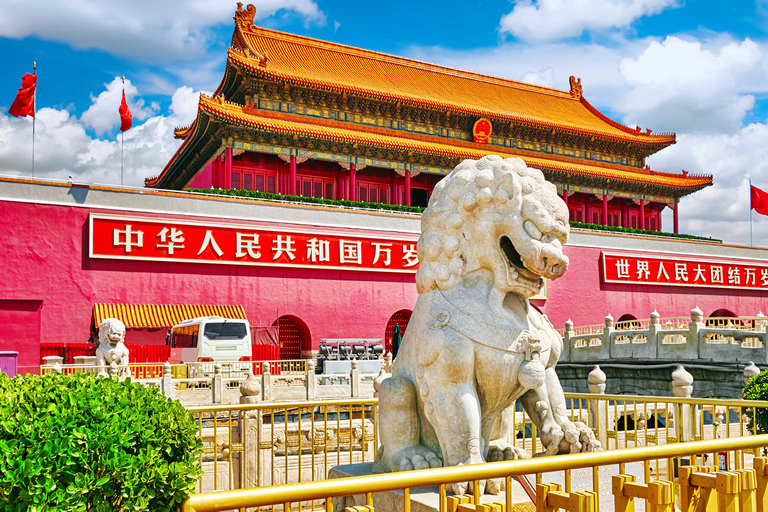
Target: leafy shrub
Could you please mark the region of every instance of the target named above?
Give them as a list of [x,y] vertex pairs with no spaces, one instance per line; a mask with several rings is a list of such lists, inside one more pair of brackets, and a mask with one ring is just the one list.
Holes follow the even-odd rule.
[[[768,371],[763,371],[749,380],[742,392],[742,397],[747,400],[768,400]],[[756,427],[757,434],[768,433],[768,408],[758,407],[756,408],[748,408],[744,411],[748,419],[748,428],[750,432]]]
[[79,373],[72,375],[57,374],[16,376],[12,380],[0,372],[0,511],[35,511],[52,510],[71,511],[174,510],[193,489],[202,471],[197,460],[202,448],[193,417],[176,401],[168,400],[154,388],[146,388],[137,383]]

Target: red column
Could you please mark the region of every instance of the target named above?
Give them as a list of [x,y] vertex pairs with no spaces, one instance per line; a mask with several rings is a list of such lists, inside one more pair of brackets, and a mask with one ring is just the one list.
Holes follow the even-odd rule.
[[673,212],[673,223],[674,233],[679,233],[678,212],[679,207],[679,203],[675,203],[674,205]]
[[357,201],[356,188],[356,165],[351,162],[349,172],[349,201]]
[[603,194],[602,206],[603,214],[603,224],[604,226],[608,226],[608,205],[607,194]]
[[225,168],[224,172],[225,176],[225,189],[232,189],[232,147],[226,147],[225,152]]
[[640,206],[640,225],[639,229],[645,229],[645,201],[641,199]]
[[290,195],[297,195],[296,185],[297,173],[297,169],[296,156],[291,154],[289,165],[290,165],[289,184],[288,190]]
[[404,188],[405,186],[405,205],[411,206],[411,176],[410,171],[406,170],[404,175],[405,181]]
[[627,210],[626,200],[623,201],[624,204],[621,204],[622,201],[620,201],[620,213],[619,226],[622,227],[627,227],[628,223],[627,218],[626,208]]
[[568,206],[568,195],[567,188],[565,188],[563,192],[563,198],[564,202],[566,205],[567,208]]
[[211,162],[212,187],[215,189],[219,187],[219,180],[218,167],[217,163],[219,158],[214,158]]

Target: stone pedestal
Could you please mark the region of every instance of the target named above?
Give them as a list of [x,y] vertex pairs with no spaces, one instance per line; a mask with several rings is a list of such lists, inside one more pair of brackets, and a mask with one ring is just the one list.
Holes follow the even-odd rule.
[[[422,488],[411,488],[410,512],[439,512],[439,488],[435,486]],[[403,490],[373,493],[373,501],[374,509],[378,511],[395,512],[403,512]],[[328,478],[343,478],[368,475],[372,474],[373,462],[354,464],[333,467],[329,472]],[[535,512],[535,507],[528,497],[519,483],[513,478],[513,501],[513,507],[511,512]],[[333,512],[344,512],[345,507],[360,506],[365,505],[365,495],[352,495],[333,499]],[[481,503],[506,502],[506,495],[504,490],[497,495],[486,494],[481,497]]]

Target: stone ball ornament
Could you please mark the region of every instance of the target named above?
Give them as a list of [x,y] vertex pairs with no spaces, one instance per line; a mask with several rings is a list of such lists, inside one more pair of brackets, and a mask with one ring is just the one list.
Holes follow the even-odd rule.
[[[570,421],[555,365],[563,349],[563,340],[544,316],[530,306],[527,299],[539,293],[546,279],[557,279],[565,273],[569,262],[562,249],[569,237],[568,210],[553,184],[545,180],[541,171],[526,166],[522,159],[487,156],[479,160],[465,160],[437,184],[421,219],[421,235],[417,247],[420,265],[415,278],[419,295],[390,376],[378,383],[381,444],[373,471],[382,472],[471,464],[529,456],[504,440],[514,438],[514,402],[519,401],[538,429],[546,454],[601,450],[600,445],[587,425]],[[478,492],[498,493],[501,487],[498,481],[480,481]],[[472,489],[471,482],[452,484],[452,491],[458,495]]]

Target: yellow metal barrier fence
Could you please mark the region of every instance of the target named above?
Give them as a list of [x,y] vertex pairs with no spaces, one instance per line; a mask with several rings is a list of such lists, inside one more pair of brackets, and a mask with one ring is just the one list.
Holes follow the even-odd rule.
[[[600,494],[601,467],[615,466],[619,477],[625,475],[629,463],[641,463],[645,470],[645,484],[652,483],[649,468],[655,463],[655,476],[663,482],[670,482],[673,478],[675,463],[680,464],[683,457],[701,457],[705,454],[732,453],[733,459],[752,462],[751,453],[768,445],[768,435],[746,437],[568,455],[403,472],[270,487],[198,494],[187,498],[182,507],[183,512],[211,512],[258,507],[280,508],[285,511],[295,508],[302,510],[305,502],[312,509],[316,503],[324,503],[325,511],[333,511],[333,498],[363,495],[368,506],[374,505],[374,493],[402,491],[404,512],[410,512],[411,489],[438,486],[439,512],[449,512],[447,485],[459,482],[471,482],[475,490],[473,502],[479,505],[480,482],[495,479],[503,479],[507,489],[512,489],[512,478],[535,474],[537,485],[537,512],[543,512],[572,503],[571,512],[591,512],[599,510],[600,500],[608,497]],[[571,471],[580,468],[590,468],[592,475],[591,489],[571,490]],[[721,492],[728,497],[720,500],[723,504],[718,512],[739,512],[738,500],[733,498],[737,491],[749,491],[750,489],[733,489],[732,480],[730,486]],[[561,492],[559,487],[552,488],[542,482],[542,475],[561,472],[563,476],[565,496],[553,494],[553,500],[544,496],[548,491]],[[629,496],[645,496],[658,506],[657,510],[669,510],[669,496],[654,497],[641,489],[629,490]],[[759,481],[754,487],[759,492],[762,487],[763,492],[753,512],[764,512],[766,479],[763,471],[752,473]],[[703,486],[706,479],[690,474],[694,472],[681,472],[681,486]],[[624,489],[629,478],[621,489],[614,488],[614,495],[620,498],[614,500],[614,510],[619,512],[627,494]],[[505,495],[504,509],[508,512],[513,511],[512,492]],[[681,503],[681,510],[703,510],[693,501]],[[664,484],[656,492],[669,493],[670,485]],[[761,459],[760,469],[765,468],[765,460]]]
[[[256,405],[202,406],[188,408],[198,423],[206,451],[201,459],[205,474],[198,486],[198,491],[207,491],[288,484],[326,479],[331,467],[343,464],[372,461],[378,447],[378,399],[345,399],[307,402],[263,403]],[[757,401],[593,394],[566,394],[569,418],[585,423],[608,450],[737,437],[756,434],[754,427],[750,433],[746,427],[746,415],[768,407],[768,402]],[[522,410],[514,413],[514,431],[510,431],[506,441],[532,455],[543,451],[536,427]],[[729,468],[742,469],[744,462],[730,458],[726,461]]]
[[373,461],[378,446],[377,399],[348,399],[304,402],[263,403],[250,405],[208,406],[188,408],[198,425],[199,433],[204,445],[204,452],[199,458],[205,473],[198,485],[198,491],[204,491],[269,486],[325,479],[331,467],[343,464]]

